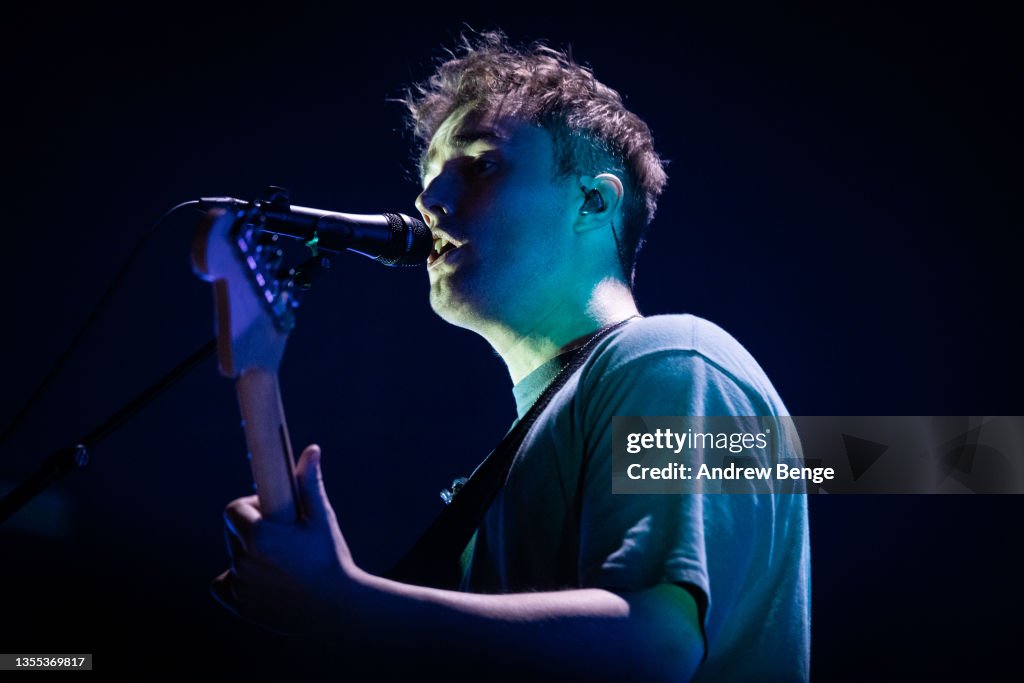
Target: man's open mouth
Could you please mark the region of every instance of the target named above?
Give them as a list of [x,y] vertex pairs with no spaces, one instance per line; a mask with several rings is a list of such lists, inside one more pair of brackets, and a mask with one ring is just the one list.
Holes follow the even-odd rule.
[[445,237],[438,237],[440,236],[434,238],[434,249],[428,256],[427,263],[429,265],[435,262],[445,254],[451,251],[459,248],[459,246]]

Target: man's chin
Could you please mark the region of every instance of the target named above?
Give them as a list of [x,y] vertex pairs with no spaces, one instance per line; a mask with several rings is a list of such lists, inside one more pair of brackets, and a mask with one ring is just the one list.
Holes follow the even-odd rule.
[[454,292],[448,287],[435,285],[431,287],[429,299],[432,310],[444,321],[455,326],[473,330],[480,319],[479,313],[470,301]]

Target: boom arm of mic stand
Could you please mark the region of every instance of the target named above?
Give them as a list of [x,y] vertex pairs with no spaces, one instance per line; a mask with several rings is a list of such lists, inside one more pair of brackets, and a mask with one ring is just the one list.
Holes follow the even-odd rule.
[[85,467],[89,460],[89,450],[147,405],[176,381],[185,375],[208,356],[213,355],[216,348],[216,340],[210,340],[199,349],[133,399],[124,405],[99,426],[81,439],[76,445],[62,448],[51,454],[31,476],[0,501],[0,524],[2,524],[22,507],[53,483],[71,472]]

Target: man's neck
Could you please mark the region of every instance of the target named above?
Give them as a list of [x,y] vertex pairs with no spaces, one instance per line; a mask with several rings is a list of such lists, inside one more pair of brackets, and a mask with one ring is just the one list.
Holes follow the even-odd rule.
[[516,384],[538,367],[560,354],[580,345],[591,335],[602,328],[639,314],[631,291],[626,284],[619,280],[608,278],[596,284],[582,301],[558,301],[518,329],[508,325],[496,325],[477,331],[487,339],[506,363],[513,383]]

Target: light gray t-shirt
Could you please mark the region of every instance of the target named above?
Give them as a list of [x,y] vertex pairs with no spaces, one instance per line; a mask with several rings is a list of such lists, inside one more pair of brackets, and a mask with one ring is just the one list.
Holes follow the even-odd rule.
[[[462,587],[466,591],[498,593],[584,588],[635,591],[666,582],[683,585],[698,597],[708,651],[694,681],[799,681],[808,679],[810,638],[810,558],[806,498],[799,494],[716,494],[616,495],[612,493],[611,442],[613,416],[787,415],[786,408],[753,356],[717,325],[691,315],[666,315],[633,320],[597,343],[588,360],[568,379],[530,429],[513,464],[508,481],[487,512],[467,552]],[[513,388],[520,419],[567,361],[562,356],[543,365]]]

